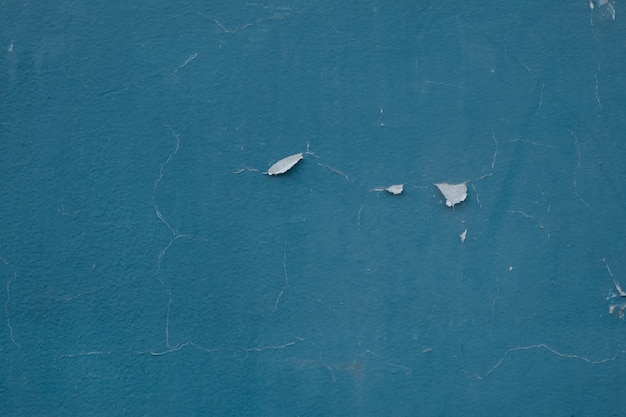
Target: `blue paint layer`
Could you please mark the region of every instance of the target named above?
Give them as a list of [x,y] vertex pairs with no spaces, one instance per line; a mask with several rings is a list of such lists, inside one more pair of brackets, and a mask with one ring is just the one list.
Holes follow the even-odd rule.
[[[52,4],[7,6],[0,18],[0,180],[0,278],[4,292],[4,325],[0,327],[0,402],[5,416],[198,415],[243,416],[276,415],[364,416],[443,415],[621,415],[625,369],[623,308],[615,281],[626,288],[624,168],[626,109],[623,58],[624,24],[620,14],[583,4],[501,5],[483,1],[410,4],[314,2],[157,5],[144,2],[95,5],[63,1]],[[468,199],[450,209],[433,183],[468,181]],[[262,175],[276,161],[302,151],[305,159],[281,176]],[[404,183],[402,195],[373,190]]]

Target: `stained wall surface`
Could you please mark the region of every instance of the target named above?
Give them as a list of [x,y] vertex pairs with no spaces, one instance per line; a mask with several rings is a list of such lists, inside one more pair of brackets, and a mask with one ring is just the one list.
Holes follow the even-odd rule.
[[[625,207],[626,203],[626,22],[614,2],[361,1],[205,2],[59,2],[5,2],[0,17],[0,185],[0,407],[4,416],[417,416],[594,416],[625,415],[626,333],[623,314],[626,307]],[[466,184],[468,198],[450,207],[435,184]],[[282,175],[264,175],[277,160],[302,152],[303,159]],[[394,185],[403,185],[400,195],[384,191]]]

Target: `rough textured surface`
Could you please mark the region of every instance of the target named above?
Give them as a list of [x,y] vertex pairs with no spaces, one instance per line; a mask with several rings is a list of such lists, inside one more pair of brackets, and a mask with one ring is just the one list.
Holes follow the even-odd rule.
[[[617,9],[614,21],[603,3],[591,10],[585,2],[371,2],[184,2],[166,6],[152,2],[9,2],[0,15],[0,277],[4,321],[0,329],[0,402],[3,416],[136,416],[140,415],[291,416],[528,416],[623,415],[626,334],[617,284],[626,285],[625,235],[626,71],[623,64],[626,21]],[[468,199],[450,210],[433,182],[468,183]],[[306,151],[304,163],[277,178],[261,174],[271,162],[290,154]],[[402,198],[370,189],[404,183]]]

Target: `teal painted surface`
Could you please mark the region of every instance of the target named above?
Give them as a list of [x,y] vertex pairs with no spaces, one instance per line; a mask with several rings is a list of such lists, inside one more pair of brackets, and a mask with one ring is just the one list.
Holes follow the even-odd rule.
[[[6,416],[195,415],[248,416],[507,415],[623,415],[626,333],[616,281],[626,288],[624,246],[626,73],[623,66],[625,29],[618,4],[614,21],[606,6],[589,9],[585,3],[511,5],[476,2],[356,3],[346,7],[327,2],[185,4],[181,5],[59,3],[55,5],[5,4],[1,27],[0,257],[4,323],[0,328],[0,404]],[[467,201],[449,209],[434,183],[469,181]],[[261,174],[284,156],[307,150],[303,160],[282,177]],[[402,183],[405,191],[397,196],[371,190]]]

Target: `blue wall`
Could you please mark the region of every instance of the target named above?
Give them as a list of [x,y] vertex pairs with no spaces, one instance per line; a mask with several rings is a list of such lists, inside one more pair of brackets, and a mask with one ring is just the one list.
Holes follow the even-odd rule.
[[[591,9],[586,2],[350,2],[186,2],[170,5],[57,1],[6,3],[0,19],[0,274],[3,323],[0,327],[0,407],[4,416],[214,415],[219,416],[517,416],[624,415],[626,337],[619,286],[626,288],[625,207],[626,108],[625,21],[611,3]],[[433,183],[467,183],[468,199],[450,209]],[[263,175],[273,162],[302,151],[305,158],[283,176]],[[404,183],[404,193],[396,196],[375,189]]]

